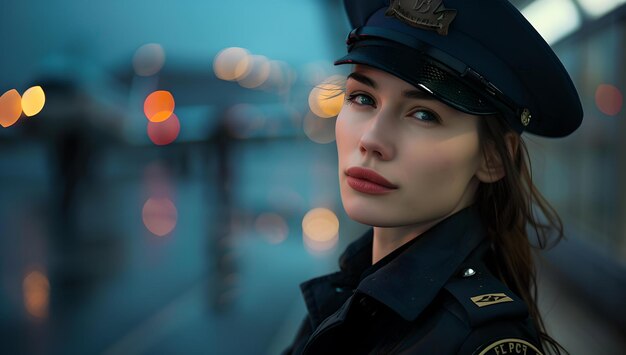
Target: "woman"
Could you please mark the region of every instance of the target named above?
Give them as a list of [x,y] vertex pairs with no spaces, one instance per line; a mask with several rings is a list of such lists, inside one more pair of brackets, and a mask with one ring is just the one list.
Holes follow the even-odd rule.
[[[582,106],[570,78],[555,54],[519,12],[505,0],[455,0],[369,1],[346,0],[346,6],[353,29],[348,38],[348,54],[335,64],[356,64],[346,82],[346,102],[337,119],[336,130],[341,198],[347,214],[354,220],[372,226],[372,230],[349,246],[340,259],[340,271],[301,284],[308,314],[287,354],[542,354],[545,348],[559,353],[559,345],[547,335],[537,308],[535,277],[527,226],[543,248],[551,228],[562,236],[561,220],[532,184],[526,149],[520,134],[525,131],[550,138],[568,135],[582,123]],[[538,209],[547,223],[541,223],[534,214]]]

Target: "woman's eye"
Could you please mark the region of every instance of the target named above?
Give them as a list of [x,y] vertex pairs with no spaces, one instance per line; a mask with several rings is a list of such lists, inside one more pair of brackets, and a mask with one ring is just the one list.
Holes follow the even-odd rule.
[[422,121],[432,123],[436,123],[440,122],[439,116],[429,110],[425,110],[421,109],[414,112],[411,116],[420,121]]
[[362,94],[352,94],[347,96],[347,99],[348,103],[354,103],[358,105],[363,105],[374,106],[375,102],[372,98],[366,95]]

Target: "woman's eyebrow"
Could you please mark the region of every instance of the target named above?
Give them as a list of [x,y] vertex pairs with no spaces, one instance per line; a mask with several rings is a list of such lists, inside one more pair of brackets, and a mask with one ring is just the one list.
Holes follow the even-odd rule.
[[420,90],[408,90],[402,92],[402,95],[407,98],[425,100],[437,100],[435,97],[430,94]]
[[377,88],[377,86],[376,82],[367,76],[363,74],[357,72],[353,72],[348,75],[347,79],[352,79],[357,81],[363,84],[371,87],[375,89]]
[[[347,79],[352,79],[365,85],[372,87],[373,89],[377,89],[378,87],[377,83],[369,77],[361,73],[357,72],[351,72],[347,77]],[[404,97],[412,99],[429,100],[436,100],[432,95],[428,93],[421,90],[406,90],[401,93]]]

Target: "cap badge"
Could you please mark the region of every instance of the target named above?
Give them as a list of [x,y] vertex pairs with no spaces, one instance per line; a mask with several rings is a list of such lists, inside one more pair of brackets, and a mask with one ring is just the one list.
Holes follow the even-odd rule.
[[403,22],[418,28],[437,31],[441,35],[447,35],[449,26],[456,16],[457,10],[453,9],[446,9],[442,0],[392,0],[388,9],[385,14],[387,16],[394,16]]
[[531,119],[531,115],[529,109],[526,108],[522,110],[521,117],[521,122],[524,126],[528,126],[528,123],[529,125]]

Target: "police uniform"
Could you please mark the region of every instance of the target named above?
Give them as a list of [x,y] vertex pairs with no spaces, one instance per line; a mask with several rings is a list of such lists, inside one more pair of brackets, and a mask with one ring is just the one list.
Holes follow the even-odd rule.
[[348,247],[340,259],[340,271],[305,282],[301,286],[308,313],[293,343],[283,354],[540,354],[542,350],[525,304],[490,271],[493,256],[476,208],[470,207],[458,212],[372,265],[372,234],[371,230]]
[[[308,314],[286,354],[541,354],[542,348],[525,303],[495,276],[494,256],[476,208],[472,206],[456,213],[372,265],[372,231],[350,245],[340,259],[340,271],[301,284]],[[549,46],[520,13],[505,0],[346,0],[345,5],[352,28],[347,40],[348,53],[334,64],[357,64],[370,66],[394,75],[460,111],[475,115],[502,117],[512,130],[550,137],[564,137],[579,127],[583,114],[578,94],[566,70]]]

